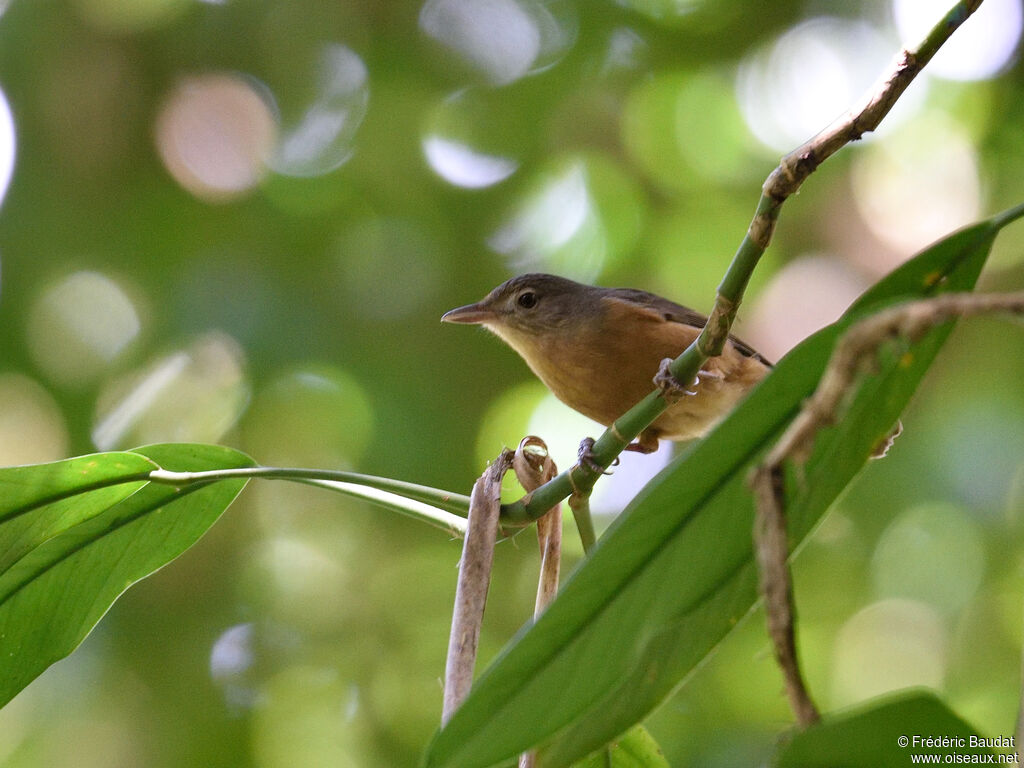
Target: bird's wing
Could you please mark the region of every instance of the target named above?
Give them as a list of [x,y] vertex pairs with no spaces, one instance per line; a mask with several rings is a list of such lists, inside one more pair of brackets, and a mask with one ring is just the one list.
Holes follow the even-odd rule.
[[[701,313],[651,293],[636,289],[622,289],[610,289],[608,296],[612,298],[624,301],[658,314],[665,320],[699,328],[703,327],[707,321],[707,317]],[[743,355],[758,360],[769,367],[773,364],[765,358],[748,344],[730,334],[729,338],[735,348]]]

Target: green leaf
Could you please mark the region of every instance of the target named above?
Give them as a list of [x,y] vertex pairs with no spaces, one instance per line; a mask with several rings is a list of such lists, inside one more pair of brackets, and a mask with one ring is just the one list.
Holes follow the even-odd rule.
[[[518,753],[542,743],[543,766],[566,766],[600,747],[639,721],[665,699],[754,607],[758,599],[751,535],[754,511],[746,480],[753,463],[775,441],[815,387],[837,338],[855,319],[888,304],[950,290],[971,290],[998,230],[1022,209],[959,231],[908,262],[870,289],[839,322],[819,332],[792,351],[745,401],[713,433],[657,476],[634,500],[534,627],[524,630],[480,678],[462,707],[435,737],[424,760],[429,767],[477,768],[504,763]],[[822,432],[804,471],[805,482],[789,501],[790,534],[794,545],[804,539],[837,495],[864,464],[874,445],[889,431],[951,328],[936,329],[904,354],[891,357],[861,386],[843,423]]]
[[826,718],[819,724],[795,735],[778,753],[775,764],[779,768],[877,768],[881,766],[906,766],[911,764],[911,755],[983,755],[994,754],[991,749],[977,746],[977,731],[954,713],[932,694],[921,691],[910,691],[877,701],[851,712]]
[[669,768],[669,765],[656,741],[643,726],[637,725],[620,738],[615,740],[605,748],[574,764],[574,768]]
[[73,651],[116,599],[130,585],[152,573],[185,551],[211,526],[245,485],[242,479],[178,488],[143,481],[151,470],[196,471],[253,465],[251,459],[237,451],[213,445],[151,445],[131,452],[97,454],[49,464],[0,469],[0,707],[8,701],[51,664]]
[[[464,515],[458,515],[412,496],[390,492],[370,483],[333,480],[309,479],[296,478],[296,482],[300,482],[325,488],[343,496],[364,501],[443,530],[447,535],[460,538],[466,536],[466,519]],[[440,498],[445,492],[435,488],[423,488],[429,490]],[[451,505],[452,494],[447,494],[444,503]]]
[[144,479],[157,466],[142,455],[130,453],[108,453],[81,457],[45,464],[4,468],[0,469],[0,574],[30,550],[56,533],[78,522],[89,518],[133,493],[146,483]]

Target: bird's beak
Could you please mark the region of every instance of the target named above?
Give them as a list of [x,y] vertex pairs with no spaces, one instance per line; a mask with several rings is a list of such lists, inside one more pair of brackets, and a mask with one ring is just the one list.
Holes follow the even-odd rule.
[[478,302],[453,309],[444,314],[441,319],[442,322],[465,324],[483,324],[496,318],[496,313],[491,309]]

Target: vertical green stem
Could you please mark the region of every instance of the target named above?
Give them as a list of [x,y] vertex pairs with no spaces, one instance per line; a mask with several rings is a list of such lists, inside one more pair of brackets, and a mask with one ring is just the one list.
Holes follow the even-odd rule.
[[596,543],[596,536],[589,504],[590,493],[573,493],[569,498],[569,505],[572,510],[585,554],[590,554]]

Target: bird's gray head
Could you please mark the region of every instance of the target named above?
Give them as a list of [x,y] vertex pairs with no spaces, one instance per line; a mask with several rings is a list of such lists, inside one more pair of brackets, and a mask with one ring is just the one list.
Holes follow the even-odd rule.
[[550,274],[531,273],[513,278],[498,286],[479,302],[451,310],[442,317],[442,321],[447,322],[484,325],[504,338],[511,335],[552,333],[571,327],[573,323],[584,321],[600,311],[600,289]]

